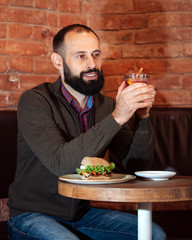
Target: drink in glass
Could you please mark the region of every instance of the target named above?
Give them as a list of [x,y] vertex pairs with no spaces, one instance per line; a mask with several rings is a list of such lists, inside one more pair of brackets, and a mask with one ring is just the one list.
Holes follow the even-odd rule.
[[149,82],[149,74],[143,73],[138,74],[138,73],[128,73],[124,75],[124,78],[127,85],[128,86],[134,83],[146,83],[148,86]]

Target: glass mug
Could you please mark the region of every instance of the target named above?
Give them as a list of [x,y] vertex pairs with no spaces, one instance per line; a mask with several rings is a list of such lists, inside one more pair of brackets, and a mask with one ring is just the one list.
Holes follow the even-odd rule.
[[134,83],[146,83],[148,86],[149,82],[149,74],[143,73],[137,74],[139,73],[132,73],[130,74],[128,73],[124,75],[124,78],[127,85],[128,86]]

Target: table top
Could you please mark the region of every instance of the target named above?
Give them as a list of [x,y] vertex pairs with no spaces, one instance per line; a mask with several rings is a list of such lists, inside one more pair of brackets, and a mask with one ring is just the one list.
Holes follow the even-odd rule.
[[88,200],[99,201],[124,202],[167,202],[184,201],[188,201],[192,200],[192,176],[176,176],[165,181],[161,181],[145,180],[137,178],[133,180],[129,181],[125,183],[111,184],[103,184],[99,185],[95,184],[76,184],[58,180],[58,191],[61,195],[72,198]]

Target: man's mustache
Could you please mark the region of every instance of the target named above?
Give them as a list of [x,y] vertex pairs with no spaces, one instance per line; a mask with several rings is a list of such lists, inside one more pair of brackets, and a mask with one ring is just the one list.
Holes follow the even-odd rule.
[[102,74],[101,73],[98,69],[94,68],[92,69],[90,69],[86,71],[82,71],[80,74],[80,76],[84,76],[82,75],[88,73],[93,72],[97,72],[98,74]]

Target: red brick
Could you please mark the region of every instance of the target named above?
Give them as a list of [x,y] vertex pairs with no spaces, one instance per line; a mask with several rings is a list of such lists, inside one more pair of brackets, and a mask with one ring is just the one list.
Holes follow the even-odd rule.
[[182,87],[185,89],[192,89],[192,74],[184,74],[182,78]]
[[121,58],[121,46],[114,45],[102,44],[101,46],[102,56],[103,58],[108,59],[112,59]]
[[155,0],[135,0],[134,2],[135,6],[135,10],[137,11],[146,12],[160,11],[164,10],[162,8],[162,4],[163,0],[160,1],[162,2],[159,2]]
[[49,60],[43,59],[45,60],[41,59],[34,59],[33,62],[33,69],[34,73],[39,73],[54,74],[58,73],[58,71],[53,65],[50,59]]
[[1,91],[0,94],[0,108],[4,108],[8,106],[8,96],[7,98],[8,93],[3,91]]
[[169,68],[169,65],[168,60],[149,59],[144,59],[140,60],[136,60],[138,67],[139,70],[142,67],[144,70],[144,72],[149,73],[164,73],[168,72]]
[[182,59],[176,59],[170,60],[170,71],[173,73],[191,73],[192,71],[192,59],[188,59],[182,58],[184,59],[180,58]]
[[51,50],[52,52],[52,42],[53,36],[54,36],[56,32],[55,33],[55,29],[53,29],[50,27],[34,26],[33,31],[32,37],[31,39],[37,42],[37,41],[41,42],[42,45],[45,52],[46,53],[50,52]]
[[172,58],[173,57],[177,57],[181,56],[182,52],[182,45],[180,44],[175,44],[172,43],[168,44],[155,44],[153,45],[152,54],[153,57],[168,57]]
[[57,27],[59,25],[58,14],[55,14],[55,12],[53,13],[47,13],[47,17],[48,25],[51,26],[56,26]]
[[63,28],[64,27],[71,24],[75,24],[77,23],[82,24],[86,24],[86,22],[82,16],[75,14],[77,15],[67,14],[60,14],[58,17],[59,23],[59,27]]
[[178,30],[179,37],[180,35],[182,40],[184,42],[191,42],[192,36],[192,28],[182,28]]
[[188,57],[192,57],[192,44],[183,44],[183,55]]
[[176,74],[172,75],[173,74],[156,74],[154,75],[150,75],[150,83],[155,86],[155,89],[165,89],[169,90],[174,89],[181,89],[182,87],[182,83],[181,76]]
[[13,41],[9,40],[11,41],[0,41],[0,54],[14,55],[23,56],[29,55],[32,56],[37,56],[41,55],[46,54],[46,53],[42,44],[37,42],[32,42],[22,41],[16,42],[18,41]]
[[6,24],[0,24],[0,38],[5,38],[6,36]]
[[43,40],[43,43],[45,51],[50,54],[50,52],[52,52],[53,51],[52,46],[52,38],[47,38]]
[[16,107],[18,104],[19,99],[22,93],[21,91],[15,91],[13,92],[9,92],[8,95],[8,102],[9,106],[14,107]]
[[13,22],[25,23],[36,24],[46,24],[47,17],[46,16],[46,12],[39,10],[32,10],[19,8],[7,7],[4,6],[0,8],[0,21]]
[[120,28],[122,29],[139,28],[146,28],[148,25],[148,19],[147,15],[142,14],[138,14],[136,15],[124,15],[120,17]]
[[190,26],[191,28],[192,22],[192,13],[184,13],[180,14],[181,16],[181,22],[182,26]]
[[55,34],[54,28],[53,30],[51,27],[38,26],[34,26],[33,29],[33,34],[32,39],[36,40],[41,41],[44,39],[50,38],[52,39]]
[[130,1],[124,0],[110,0],[110,2],[101,0],[97,1],[84,1],[83,4],[83,11],[86,13],[92,14],[95,13],[99,14],[118,13],[125,13],[132,12],[134,8],[133,4],[133,0],[128,0]]
[[138,57],[140,58],[151,57],[152,50],[153,46],[151,45],[138,45],[128,44],[123,46],[122,54],[124,58],[129,57]]
[[153,0],[136,0],[134,1],[135,7],[135,11],[147,12],[156,11],[162,11],[162,7],[161,3],[162,1],[158,3],[157,1]]
[[155,99],[155,105],[187,105],[192,103],[191,98],[191,92],[186,90],[158,90]]
[[54,31],[53,33],[52,29],[46,28],[44,27],[42,30],[41,34],[44,39],[52,39],[54,35]]
[[178,11],[185,10],[187,11],[192,10],[192,7],[191,0],[182,0],[184,1],[178,0],[160,0],[162,1],[156,0],[136,0],[134,1],[135,7],[135,11],[146,12],[161,11],[180,10]]
[[20,77],[21,83],[21,87],[22,91],[24,91],[28,89],[30,89],[44,82],[46,82],[47,76],[45,75],[32,74],[28,75],[24,74]]
[[8,76],[6,73],[6,75],[2,75],[1,73],[0,78],[0,87],[1,91],[4,90],[9,90],[10,86],[9,88]]
[[24,72],[28,72],[28,73],[32,72],[32,58],[26,57],[9,57],[8,60],[8,70],[14,70],[24,73]]
[[56,80],[58,76],[59,75],[54,75],[50,76],[47,74],[44,75],[40,74],[42,75],[36,74],[29,74],[31,75],[26,74],[22,74],[21,78],[20,76],[21,83],[21,87],[22,91],[24,91],[28,89],[30,89],[42,83],[47,82],[52,82],[56,81]]
[[11,0],[11,5],[22,6],[34,7],[33,6],[33,0]]
[[130,1],[124,0],[117,0],[119,1],[114,0],[110,0],[110,2],[106,1],[99,1],[99,4],[98,1],[88,1],[84,2],[84,11],[91,14],[92,13],[104,14],[115,13],[126,13],[133,12],[134,8],[133,0],[128,0]]
[[58,7],[59,11],[69,13],[80,13],[81,11],[81,1],[79,0],[68,0],[62,1],[64,0],[59,0],[58,3]]
[[30,37],[32,33],[32,27],[28,25],[20,24],[8,24],[8,37],[13,38],[30,38]]
[[90,27],[95,30],[99,30],[112,29],[112,30],[119,29],[119,18],[120,17],[111,15],[109,16],[102,16],[102,15],[98,17],[98,15],[89,15],[87,18],[88,23],[89,27]]
[[37,41],[42,41],[43,39],[42,33],[43,29],[43,26],[33,26],[32,35],[31,39]]
[[47,1],[43,0],[45,1],[39,0],[35,0],[35,7],[37,8],[41,8],[55,10],[57,7],[57,0],[49,0]]
[[180,26],[181,24],[180,18],[180,14],[176,13],[151,13],[153,14],[149,14],[148,21],[148,26],[149,28],[160,27],[165,27]]
[[6,57],[2,56],[0,56],[0,71],[1,73],[6,71],[6,67],[7,69],[6,64]]
[[123,30],[125,31],[121,30],[123,31],[96,31],[101,41],[101,43],[114,44],[127,43],[133,43],[134,41],[134,35],[133,31]]
[[17,90],[21,88],[20,85],[20,74],[19,72],[15,70],[11,70],[10,72],[9,70],[9,75],[8,79],[9,85],[9,90]]
[[136,36],[136,43],[140,44],[145,43],[152,43],[177,42],[181,42],[183,39],[183,35],[184,33],[176,28],[164,29],[159,28],[157,29],[146,29],[137,31]]
[[7,5],[9,2],[9,0],[0,0],[0,4],[3,5]]
[[[17,100],[14,100],[15,93],[25,90],[45,81],[54,82],[58,76],[58,72],[54,68],[49,57],[52,50],[52,39],[54,35],[60,28],[72,23],[82,23],[87,25],[96,30],[101,40],[101,48],[103,55],[103,68],[105,76],[105,83],[104,90],[106,95],[111,96],[115,98],[117,90],[125,72],[129,70],[134,71],[138,71],[139,67],[144,67],[144,71],[150,73],[151,77],[151,82],[158,91],[156,104],[188,105],[192,105],[192,72],[191,68],[192,46],[191,42],[192,36],[192,0],[119,0],[121,1],[113,0],[109,1],[105,0],[90,0],[86,1],[76,0],[52,0],[48,1],[36,0],[0,0],[0,55],[4,55],[0,58],[0,86],[1,92],[7,94],[4,108],[16,108]],[[12,83],[8,82],[10,77],[19,77],[20,83]],[[13,94],[13,98],[9,104],[8,100],[8,93]],[[34,62],[32,70],[32,60]]]
[[105,79],[104,89],[106,89],[108,91],[117,91],[118,88],[124,80],[123,76],[106,76]]
[[108,60],[104,61],[102,68],[103,68],[104,73],[106,76],[119,75],[123,75],[129,70],[133,70],[135,69],[135,65],[134,61],[125,59],[121,59],[119,60]]

